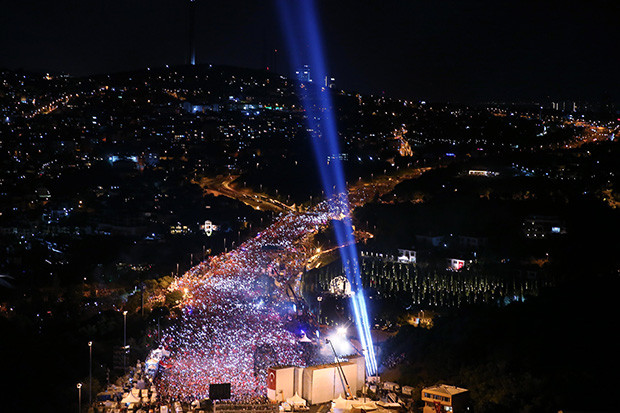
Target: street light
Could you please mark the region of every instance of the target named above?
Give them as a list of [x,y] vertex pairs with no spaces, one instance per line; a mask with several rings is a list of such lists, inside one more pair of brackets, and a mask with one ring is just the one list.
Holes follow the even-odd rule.
[[78,393],[78,412],[81,413],[81,393],[82,383],[78,383],[77,385]]
[[92,405],[92,346],[93,342],[89,340],[88,344],[89,348],[89,406]]
[[126,364],[126,316],[128,312],[126,309],[124,312],[123,310],[124,322],[124,329],[123,352],[123,372],[125,372]]
[[126,345],[126,316],[128,312],[126,309],[124,312],[123,310],[124,322],[124,338],[123,343],[125,347]]

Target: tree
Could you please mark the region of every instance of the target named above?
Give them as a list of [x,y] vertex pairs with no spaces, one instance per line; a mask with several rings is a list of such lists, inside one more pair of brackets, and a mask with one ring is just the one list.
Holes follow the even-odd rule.
[[183,298],[183,294],[181,290],[176,290],[166,294],[165,299],[165,305],[169,307],[173,307],[177,305],[179,301]]

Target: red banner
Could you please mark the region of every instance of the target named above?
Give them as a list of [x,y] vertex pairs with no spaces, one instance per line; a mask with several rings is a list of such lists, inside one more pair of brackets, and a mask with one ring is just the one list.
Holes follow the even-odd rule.
[[275,391],[276,389],[276,373],[274,369],[270,368],[268,369],[267,382],[267,388]]

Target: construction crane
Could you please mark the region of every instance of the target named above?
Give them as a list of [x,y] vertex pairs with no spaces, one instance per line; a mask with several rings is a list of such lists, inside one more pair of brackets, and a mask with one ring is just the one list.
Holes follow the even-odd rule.
[[341,379],[342,385],[346,395],[346,399],[351,400],[355,399],[354,398],[351,392],[351,390],[343,370],[338,356],[332,343],[331,340],[327,339],[326,338],[326,342],[329,343],[332,350],[334,354],[337,364]]

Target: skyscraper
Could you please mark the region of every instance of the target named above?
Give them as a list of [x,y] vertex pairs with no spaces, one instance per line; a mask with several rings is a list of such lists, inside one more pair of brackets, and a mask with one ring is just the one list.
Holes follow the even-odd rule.
[[304,65],[302,68],[296,71],[296,76],[298,80],[299,81],[303,83],[304,82],[312,82],[311,73],[309,65]]
[[325,76],[324,82],[324,86],[327,88],[334,88],[335,86],[335,77]]

